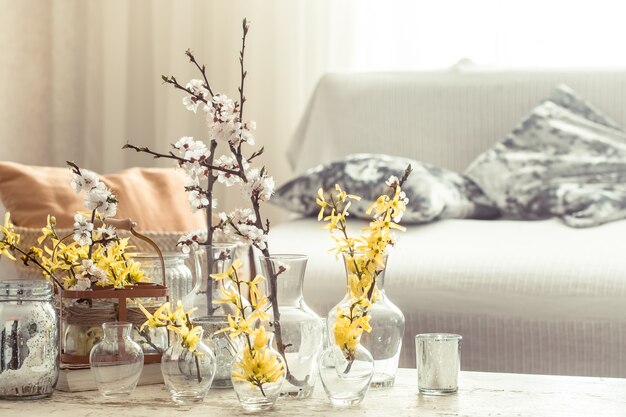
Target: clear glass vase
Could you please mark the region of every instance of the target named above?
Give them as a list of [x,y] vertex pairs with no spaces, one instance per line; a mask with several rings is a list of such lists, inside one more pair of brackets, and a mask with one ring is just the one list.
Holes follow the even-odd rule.
[[202,340],[202,334],[194,352],[183,346],[180,336],[173,335],[171,345],[162,356],[161,363],[161,370],[166,387],[173,401],[179,404],[188,404],[202,402],[211,387],[216,370],[216,359],[212,350]]
[[[405,328],[405,319],[402,312],[387,296],[384,289],[386,267],[388,258],[386,254],[383,258],[385,267],[379,270],[376,276],[376,286],[378,294],[377,300],[368,311],[370,319],[371,332],[363,332],[360,342],[371,354],[374,359],[375,371],[371,384],[373,388],[392,387],[395,381]],[[343,307],[349,306],[350,299],[349,290],[338,306]],[[350,262],[350,257],[344,253],[344,263]],[[333,314],[331,310],[328,319],[332,321]],[[346,265],[346,274],[349,274],[347,263]],[[355,256],[365,256],[359,254]]]
[[230,290],[233,285],[229,280],[215,280],[210,277],[211,274],[224,273],[229,269],[235,258],[237,244],[233,243],[215,243],[211,246],[201,247],[193,252],[196,272],[199,278],[193,290],[192,307],[198,308],[191,314],[195,324],[201,324],[201,318],[206,317],[220,316],[224,317],[235,314],[235,308],[229,303],[222,303],[218,302],[223,296],[220,289],[224,288]]
[[[272,333],[266,333],[267,339],[260,349],[256,344],[254,338],[250,335],[250,342],[242,335],[241,347],[233,363],[231,377],[234,390],[243,409],[247,411],[259,411],[273,408],[280,394],[285,377],[285,362],[281,355],[273,347],[273,337]],[[254,345],[254,349],[249,348]]]
[[[331,337],[327,346],[319,357],[319,373],[322,384],[327,395],[332,405],[339,406],[349,406],[359,404],[364,398],[369,388],[374,372],[374,360],[368,350],[358,343],[350,359],[346,358],[343,350],[335,344]],[[333,333],[329,328],[329,334]]]
[[59,368],[58,331],[57,318],[52,302],[52,287],[45,280],[29,280],[0,281],[0,346],[1,350],[0,361],[0,399],[32,399],[48,397],[52,394],[58,377]]
[[110,322],[102,324],[104,338],[92,348],[89,357],[91,371],[101,394],[106,397],[123,397],[131,394],[139,381],[143,367],[144,355],[140,346],[131,339],[132,324],[123,322]]
[[[186,310],[190,309],[191,300],[189,299],[193,292],[196,282],[196,277],[187,263],[189,260],[189,255],[181,252],[165,252],[162,254],[165,268],[165,282],[169,290],[169,300],[175,306],[179,300],[185,305]],[[163,278],[161,259],[158,255],[150,253],[139,253],[134,256],[134,260],[140,263],[141,268],[144,273],[152,282],[161,283]]]
[[312,394],[314,389],[317,369],[317,358],[321,350],[324,330],[322,319],[305,304],[302,290],[308,256],[301,255],[291,255],[286,254],[260,258],[261,271],[268,281],[268,295],[273,293],[269,280],[272,274],[277,274],[276,289],[280,318],[280,334],[276,328],[275,340],[278,346],[285,346],[284,350],[278,349],[286,361],[286,379],[281,391],[281,396],[300,398],[309,398]]
[[212,317],[204,317],[195,321],[193,325],[201,325],[204,333],[203,341],[211,348],[216,358],[216,371],[211,388],[232,388],[231,373],[232,364],[239,349],[239,345],[241,341],[239,338],[232,339],[227,332],[218,332],[230,325],[227,318],[223,316],[216,316]]

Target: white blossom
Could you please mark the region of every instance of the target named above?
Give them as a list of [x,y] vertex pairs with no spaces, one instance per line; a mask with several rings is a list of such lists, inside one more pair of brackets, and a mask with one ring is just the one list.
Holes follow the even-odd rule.
[[106,284],[108,281],[108,277],[106,272],[100,268],[94,265],[93,260],[89,259],[84,259],[81,264],[82,268],[81,277],[86,278],[90,280],[90,282],[97,282],[101,284]]
[[117,212],[117,201],[115,197],[107,187],[101,181],[98,185],[87,192],[84,198],[84,205],[90,210],[97,210],[104,218],[114,217]]
[[102,239],[106,241],[105,243],[105,247],[109,247],[113,245],[116,238],[117,238],[117,234],[115,228],[111,226],[104,226],[97,229],[97,230],[100,234],[100,239]]
[[206,240],[206,230],[198,230],[182,235],[179,239],[177,245],[182,247],[182,253],[189,253],[192,249],[194,250],[198,248],[200,243]]
[[79,213],[76,213],[74,217],[74,226],[73,224],[74,233],[73,238],[80,246],[89,245],[92,243],[92,238],[93,224],[86,218]]
[[90,279],[85,277],[81,276],[77,277],[74,285],[69,288],[69,290],[76,291],[85,291],[90,289],[91,287],[91,281]]
[[[214,161],[214,165],[221,168],[236,171],[239,169],[238,165],[234,157],[223,155]],[[217,181],[227,186],[231,186],[242,181],[238,175],[218,170],[217,171]],[[245,170],[250,165],[244,160],[242,163]]]
[[399,186],[399,181],[398,177],[392,175],[387,179],[385,183],[390,187],[391,187],[395,188],[398,184]]
[[82,191],[89,191],[93,188],[97,187],[101,182],[97,174],[91,171],[87,170],[81,170],[81,175],[74,173],[73,177],[71,181],[71,187],[76,193],[80,193]]
[[257,197],[259,201],[269,201],[273,192],[275,187],[275,183],[273,177],[269,177],[265,172],[261,172],[258,168],[251,168],[246,174],[247,182],[242,189],[244,194],[249,198],[253,196]]
[[[200,209],[203,209],[208,207],[210,203],[208,198],[207,198],[206,194],[198,190],[188,191],[188,198],[190,202],[193,213]],[[211,202],[213,208],[215,202]]]
[[223,212],[219,214],[222,224],[221,228],[226,238],[232,241],[244,242],[255,246],[262,250],[266,249],[267,241],[267,236],[264,231],[256,226],[256,217],[253,211],[248,208],[239,208],[228,214]]
[[191,91],[195,95],[190,95],[183,97],[182,101],[187,109],[196,113],[198,108],[200,104],[203,104],[203,101],[198,98],[198,94],[206,101],[209,95],[208,91],[205,87],[203,81],[198,79],[192,79],[188,84],[187,82],[186,88]]

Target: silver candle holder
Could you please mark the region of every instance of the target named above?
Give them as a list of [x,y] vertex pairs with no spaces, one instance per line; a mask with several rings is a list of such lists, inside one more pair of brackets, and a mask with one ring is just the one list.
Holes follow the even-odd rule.
[[458,388],[458,376],[460,369],[460,362],[461,336],[456,334],[438,333],[429,333],[416,335],[416,355],[418,382],[418,389],[420,393],[427,395],[449,395],[457,392]]

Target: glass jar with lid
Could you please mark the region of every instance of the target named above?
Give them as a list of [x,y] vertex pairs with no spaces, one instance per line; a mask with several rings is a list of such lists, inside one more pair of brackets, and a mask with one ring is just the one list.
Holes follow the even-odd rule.
[[0,281],[0,398],[11,399],[30,399],[47,397],[51,395],[56,384],[59,370],[58,322],[56,313],[52,303],[52,285],[43,280],[20,280]]

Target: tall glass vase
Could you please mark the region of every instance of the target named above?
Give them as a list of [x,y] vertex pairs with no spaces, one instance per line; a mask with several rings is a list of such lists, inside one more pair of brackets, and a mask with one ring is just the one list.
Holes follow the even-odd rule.
[[[378,299],[371,307],[368,312],[370,319],[371,332],[362,332],[361,343],[371,354],[374,360],[375,370],[371,383],[372,387],[376,388],[393,386],[397,370],[405,327],[405,319],[402,312],[387,296],[384,289],[387,255],[385,255],[383,261],[385,266],[376,274],[376,287],[378,291]],[[337,305],[343,307],[350,306],[350,291],[348,290],[346,297]],[[346,265],[346,275],[350,274],[347,263],[352,259],[344,254],[344,261]],[[329,315],[329,322],[333,321],[332,313],[333,309]],[[356,257],[365,255],[357,254]]]
[[381,298],[372,305],[369,313],[372,331],[363,333],[361,340],[362,345],[367,348],[374,358],[375,372],[371,383],[372,387],[389,387],[393,386],[398,367],[399,360],[405,328],[405,318],[402,312],[388,297],[384,288],[387,256],[384,256],[385,268],[377,277],[376,284]]
[[227,303],[216,302],[223,297],[221,290],[224,285],[233,285],[227,280],[214,280],[209,276],[212,274],[223,273],[227,271],[234,261],[237,244],[233,243],[214,243],[213,245],[202,247],[194,251],[193,256],[195,273],[197,274],[195,287],[193,290],[193,298],[191,303],[196,309],[192,315],[193,320],[195,324],[200,324],[199,321],[202,317],[217,316],[225,316],[236,313],[234,307]]
[[260,263],[262,271],[268,282],[268,294],[272,294],[272,287],[269,283],[270,276],[276,275],[276,289],[280,318],[280,335],[275,328],[277,346],[284,345],[284,352],[279,348],[286,362],[286,379],[281,391],[281,396],[300,398],[309,398],[313,393],[317,368],[317,357],[322,347],[323,331],[323,323],[320,317],[307,306],[303,297],[303,284],[308,257],[303,255],[290,255],[283,254],[267,257],[260,257]]
[[[230,268],[236,256],[237,244],[233,243],[215,243],[210,246],[202,247],[194,252],[193,256],[195,273],[197,274],[195,287],[192,293],[190,305],[197,308],[192,315],[193,324],[202,326],[204,333],[204,341],[207,345],[212,346],[216,358],[217,368],[213,382],[213,386],[219,388],[231,388],[232,384],[230,376],[232,363],[236,353],[236,348],[226,333],[214,334],[219,330],[228,326],[227,315],[235,315],[235,308],[229,303],[220,303],[216,301],[223,298],[222,289],[236,290],[229,280],[213,280],[209,275],[226,272]],[[244,305],[248,302],[243,297]]]

